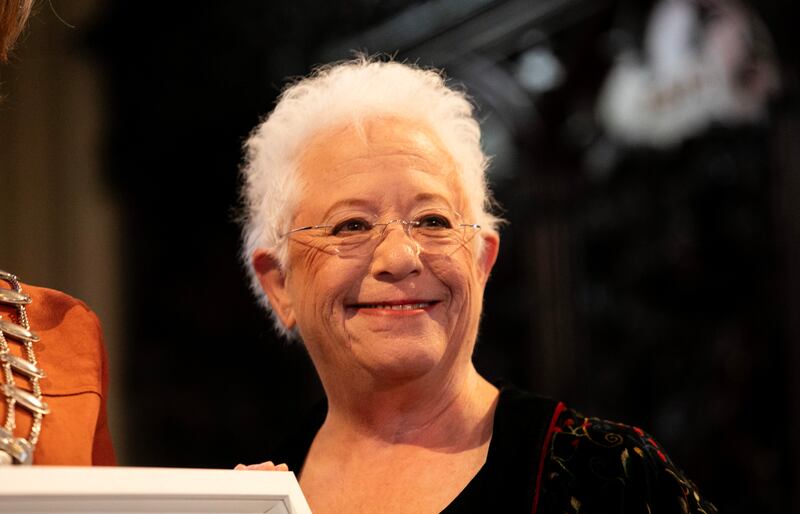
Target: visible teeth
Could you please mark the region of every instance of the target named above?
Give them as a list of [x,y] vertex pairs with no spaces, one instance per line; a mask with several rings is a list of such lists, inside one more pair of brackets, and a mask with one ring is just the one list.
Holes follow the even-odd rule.
[[367,304],[362,306],[362,308],[373,309],[377,309],[398,310],[396,311],[405,310],[409,310],[422,309],[427,307],[431,305],[431,302],[421,302],[423,303],[407,304]]

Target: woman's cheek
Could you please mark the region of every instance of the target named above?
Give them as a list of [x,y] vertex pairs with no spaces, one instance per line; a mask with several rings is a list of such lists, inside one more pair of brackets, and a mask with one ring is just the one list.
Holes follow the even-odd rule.
[[467,248],[463,248],[451,255],[439,255],[431,258],[427,264],[432,273],[440,282],[446,286],[450,294],[448,310],[450,314],[448,321],[448,332],[450,337],[459,339],[469,337],[474,328],[469,321],[479,319],[483,293],[480,286],[477,269],[473,255]]
[[345,300],[350,293],[363,279],[366,267],[360,262],[329,255],[318,256],[308,263],[309,269],[314,271],[308,274],[310,282],[306,286],[304,293],[306,298],[313,299],[317,313],[325,315],[330,320],[341,324],[345,315]]
[[444,255],[439,255],[430,259],[428,264],[432,274],[446,287],[450,295],[449,301],[452,303],[451,308],[456,308],[459,310],[466,308],[467,301],[471,292],[470,283],[470,272],[465,266],[463,261],[452,256]]
[[332,257],[307,246],[298,245],[299,249],[295,250],[290,256],[291,267],[287,280],[287,286],[302,329],[313,331],[320,321],[319,316],[322,312],[323,306],[326,302],[330,286],[325,284],[325,280],[333,276],[328,270],[327,260]]

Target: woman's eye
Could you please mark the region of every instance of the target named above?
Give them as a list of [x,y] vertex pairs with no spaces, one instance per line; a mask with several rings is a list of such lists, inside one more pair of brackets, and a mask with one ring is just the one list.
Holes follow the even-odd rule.
[[421,228],[441,229],[452,228],[453,224],[451,222],[446,216],[437,214],[428,214],[422,216],[418,218],[418,226]]
[[369,231],[372,227],[370,223],[362,219],[349,219],[336,224],[332,229],[332,235],[346,235],[354,233]]

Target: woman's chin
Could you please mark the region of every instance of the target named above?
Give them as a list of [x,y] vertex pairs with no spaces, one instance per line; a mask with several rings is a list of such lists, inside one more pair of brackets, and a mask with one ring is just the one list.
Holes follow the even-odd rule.
[[360,366],[364,369],[379,383],[388,385],[403,383],[422,378],[437,369],[442,361],[443,353],[435,344],[425,344],[418,341],[405,341],[402,337],[389,341],[373,341],[365,347],[352,346],[354,355]]

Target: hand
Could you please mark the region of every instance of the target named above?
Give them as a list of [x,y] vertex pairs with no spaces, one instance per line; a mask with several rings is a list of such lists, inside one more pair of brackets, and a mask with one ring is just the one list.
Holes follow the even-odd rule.
[[235,466],[234,470],[257,471],[288,471],[289,469],[287,464],[283,463],[276,465],[271,461],[267,461],[262,463],[249,465],[239,464]]

